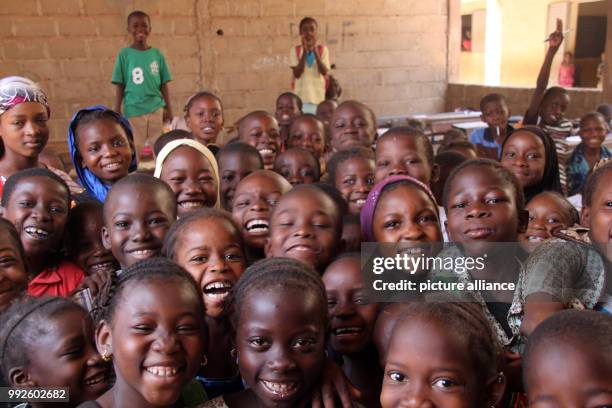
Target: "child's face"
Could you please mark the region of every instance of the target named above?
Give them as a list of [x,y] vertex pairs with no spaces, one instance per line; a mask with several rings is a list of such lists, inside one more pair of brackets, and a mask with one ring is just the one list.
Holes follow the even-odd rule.
[[0,116],[0,136],[6,150],[10,151],[19,156],[30,158],[36,158],[42,151],[46,145],[49,137],[48,120],[48,115],[45,107],[41,104],[37,102],[24,102],[14,106]]
[[185,117],[186,124],[191,131],[194,138],[205,145],[215,143],[218,135],[224,124],[222,108],[218,100],[209,96],[202,96],[193,101],[190,108]]
[[485,253],[490,246],[486,243],[503,242],[516,242],[518,235],[523,226],[519,219],[523,219],[523,214],[518,214],[515,191],[513,185],[499,177],[492,168],[474,166],[466,168],[454,177],[452,185],[448,192],[448,200],[447,211],[448,223],[447,227],[451,242],[469,245],[476,253]]
[[290,184],[280,176],[276,177],[272,175],[263,173],[259,173],[250,175],[237,185],[232,212],[232,216],[235,222],[242,228],[241,232],[246,245],[255,248],[263,248],[269,235],[269,220],[272,209],[280,199],[281,196],[291,188]]
[[240,373],[245,382],[265,407],[291,407],[302,406],[310,396],[310,392],[320,376],[324,361],[325,339],[325,330],[321,322],[321,306],[312,301],[310,296],[294,291],[270,291],[265,293],[249,296],[242,307],[236,335],[236,341]]
[[325,149],[325,142],[324,137],[325,131],[321,122],[315,120],[309,117],[299,117],[292,122],[288,142],[288,148],[299,147],[311,151],[318,160],[322,155]]
[[374,162],[368,159],[359,157],[354,157],[341,162],[337,167],[334,183],[348,204],[350,213],[359,214],[367,198],[368,193],[372,188],[374,184],[375,170]]
[[271,169],[275,159],[280,149],[280,132],[278,123],[274,117],[267,115],[251,116],[241,127],[240,136],[240,140],[253,146],[258,150],[264,162],[264,168]]
[[300,110],[298,106],[297,102],[295,98],[289,95],[284,95],[277,99],[276,107],[275,116],[280,126],[289,127],[292,119],[300,114]]
[[191,381],[199,369],[206,346],[205,336],[206,328],[202,318],[201,301],[195,296],[199,296],[187,283],[173,279],[155,280],[137,282],[124,292],[120,301],[121,305],[115,311],[112,322],[103,321],[98,329],[97,342],[99,350],[112,353],[117,378],[114,387],[115,391],[122,391],[124,395],[114,395],[122,401],[132,401],[133,405],[170,406],[178,399],[184,386]]
[[331,344],[334,350],[341,354],[355,354],[364,351],[372,342],[372,335],[378,311],[376,303],[370,303],[365,292],[361,272],[360,258],[343,258],[332,263],[326,270],[322,278],[326,289],[328,301],[328,308],[331,330]]
[[324,124],[325,126],[329,126],[331,122],[332,116],[334,112],[337,107],[337,103],[332,100],[326,100],[317,105],[316,115]]
[[363,147],[370,148],[373,142],[376,132],[376,124],[372,123],[371,115],[363,108],[354,104],[345,104],[334,111],[330,125],[331,129],[331,145],[334,151],[338,151],[353,147]]
[[359,223],[343,223],[342,234],[341,238],[342,246],[343,250],[347,252],[359,252],[361,248],[361,231]]
[[75,406],[83,402],[96,399],[109,388],[109,373],[108,366],[104,364],[96,349],[94,338],[94,326],[92,320],[85,311],[75,307],[64,311],[50,320],[45,326],[44,334],[35,337],[35,346],[28,348],[30,362],[27,368],[28,374],[37,387],[68,387],[70,394],[70,402]]
[[519,235],[519,241],[524,249],[530,253],[540,244],[545,240],[552,237],[552,233],[555,229],[571,227],[571,217],[566,206],[557,197],[547,194],[542,194],[535,197],[526,205],[526,209],[529,213],[529,220],[526,232]]
[[565,93],[555,92],[542,101],[540,109],[540,114],[543,124],[553,126],[559,123],[564,118],[564,114],[567,109],[570,102],[569,94]]
[[588,148],[593,149],[599,149],[607,136],[608,128],[607,124],[599,118],[592,118],[584,121],[580,129],[580,136],[583,142]]
[[301,190],[281,199],[270,222],[270,237],[265,249],[267,257],[287,257],[299,260],[321,271],[336,254],[341,234],[340,227],[340,215],[332,200],[322,192],[314,190]]
[[150,34],[151,26],[149,18],[146,16],[132,16],[128,22],[128,32],[133,38],[134,42],[140,43],[144,43],[149,35]]
[[215,318],[221,316],[223,312],[225,299],[246,268],[246,262],[238,231],[226,220],[219,218],[205,218],[190,223],[188,228],[181,233],[176,243],[176,253],[174,261],[187,270],[191,274],[202,289],[204,302],[207,315]]
[[69,209],[69,204],[67,200],[67,192],[65,187],[49,177],[39,176],[22,178],[17,184],[8,201],[7,205],[3,209],[3,216],[13,223],[19,234],[27,257],[38,256],[57,250],[61,242],[63,235]]
[[312,47],[316,44],[317,30],[317,24],[312,21],[306,21],[300,28],[300,35],[302,39],[307,45]]
[[105,224],[102,230],[104,246],[111,251],[123,269],[141,260],[151,258],[159,255],[161,250],[164,237],[174,219],[174,212],[175,204],[170,196],[164,191],[160,189],[152,190],[145,185],[126,185],[124,188],[107,198],[104,209],[104,216]]
[[509,110],[505,102],[498,100],[486,103],[483,108],[481,119],[485,122],[491,127],[495,127],[506,128],[509,117]]
[[27,287],[28,277],[26,270],[25,262],[17,246],[17,244],[7,230],[0,230],[0,312],[4,311],[11,303],[14,299],[18,298]]
[[533,369],[525,375],[525,383],[529,405],[534,408],[549,407],[603,407],[612,405],[612,363],[609,356],[597,356],[597,350],[589,350],[584,344],[568,344],[562,341],[546,341],[546,347],[538,347],[533,356],[533,360],[530,365]]
[[118,123],[110,119],[102,119],[86,124],[78,129],[78,151],[82,158],[82,165],[92,171],[94,175],[107,184],[111,184],[121,178],[125,177],[128,173],[132,158],[132,147],[123,127]]
[[84,214],[77,226],[73,231],[74,235],[72,239],[74,247],[69,249],[69,256],[73,262],[83,269],[87,275],[102,272],[112,272],[118,270],[118,265],[111,251],[104,247],[102,240],[102,233],[103,221],[102,212],[97,210],[91,210]]
[[511,135],[507,141],[502,152],[501,163],[503,165],[516,175],[524,188],[534,186],[541,182],[544,174],[546,162],[545,148],[542,140],[532,133],[519,130]]
[[439,324],[416,319],[409,322],[403,321],[396,327],[392,335],[387,356],[380,401],[383,408],[397,407],[406,405],[462,408],[486,406],[485,386],[479,381],[475,365],[470,359],[471,353],[468,346],[462,338],[450,332]]
[[296,150],[295,149],[286,151],[280,154],[275,161],[274,170],[286,179],[291,185],[306,184],[310,184],[319,180],[315,177],[317,172],[315,167],[318,163],[313,163],[312,157],[302,151]]
[[421,189],[405,185],[395,187],[389,191],[385,192],[379,201],[375,211],[372,224],[374,239],[378,242],[398,243],[402,242],[413,243],[431,243],[442,242],[442,235],[436,205]]
[[434,168],[434,164],[429,162],[423,143],[418,143],[417,138],[405,136],[401,137],[393,136],[384,137],[377,143],[376,152],[376,182],[381,181],[388,176],[395,175],[407,175],[417,179],[429,186]]
[[220,195],[223,208],[232,211],[233,199],[235,193],[236,187],[240,181],[254,171],[261,169],[259,159],[250,155],[241,154],[237,152],[227,153],[220,156],[218,163],[220,176]]
[[211,164],[200,152],[188,146],[181,146],[173,151],[166,159],[163,164],[160,179],[164,181],[172,188],[176,196],[178,216],[182,216],[188,213],[204,207],[214,207],[217,199],[217,191],[218,187]]
[[592,194],[591,205],[583,208],[581,216],[582,220],[581,224],[589,228],[589,235],[592,242],[600,245],[602,252],[608,260],[612,260],[612,246],[608,244],[612,241],[612,172],[607,172],[598,182],[595,189]]

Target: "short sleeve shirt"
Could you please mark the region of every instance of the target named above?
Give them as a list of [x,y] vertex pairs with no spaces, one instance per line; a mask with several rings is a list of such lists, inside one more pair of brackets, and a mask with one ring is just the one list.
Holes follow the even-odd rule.
[[112,76],[112,83],[124,85],[124,115],[129,118],[153,112],[166,105],[161,93],[161,85],[172,80],[166,61],[161,51],[156,48],[150,48],[146,50],[139,50],[130,47],[121,49],[116,61]]
[[[310,66],[307,62],[304,67],[304,71],[300,78],[294,79],[294,91],[301,99],[303,103],[318,104],[325,100],[325,77],[319,71],[315,59]],[[298,65],[302,50],[302,46],[295,46],[290,51],[290,67],[294,67]],[[324,45],[316,45],[317,51],[322,50],[320,57],[323,64],[329,69],[330,65],[329,58],[329,49]]]

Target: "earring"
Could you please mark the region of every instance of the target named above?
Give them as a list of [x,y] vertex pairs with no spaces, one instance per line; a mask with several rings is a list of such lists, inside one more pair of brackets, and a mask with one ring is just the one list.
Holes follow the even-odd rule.
[[504,377],[505,379],[503,372],[500,372],[497,377],[496,381],[498,382],[496,383],[502,384],[504,381]]
[[112,359],[112,354],[109,354],[107,350],[106,349],[102,354],[101,356],[102,360],[106,363],[110,362]]
[[200,365],[202,366],[200,367],[205,367],[207,364],[208,362],[207,357],[204,353],[203,358],[203,360]]

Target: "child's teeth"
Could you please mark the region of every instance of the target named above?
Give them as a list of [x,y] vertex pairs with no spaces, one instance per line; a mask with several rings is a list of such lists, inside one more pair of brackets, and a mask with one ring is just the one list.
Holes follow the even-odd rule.
[[358,199],[355,201],[357,205],[361,206],[365,204],[366,200],[362,199]]
[[294,382],[283,383],[279,382],[273,382],[269,381],[261,380],[261,382],[264,386],[266,388],[273,393],[281,397],[287,396],[290,393],[296,388],[297,384]]
[[27,227],[24,229],[26,233],[36,236],[38,238],[45,238],[50,234],[46,231],[35,227]]
[[149,249],[145,249],[147,250],[140,250],[132,251],[131,254],[137,257],[142,257],[155,255],[156,251]]
[[147,371],[152,374],[156,376],[163,377],[167,377],[174,376],[176,375],[178,371],[176,368],[170,367],[147,367],[146,370]]
[[255,220],[249,221],[246,225],[246,227],[247,231],[252,232],[265,232],[269,230],[269,224],[268,220],[261,219],[257,219]]
[[121,163],[117,162],[113,163],[111,163],[104,165],[104,168],[109,169],[113,169],[117,168],[121,166]]
[[198,208],[203,206],[203,203],[199,201],[184,201],[186,202],[181,202],[179,205],[183,208],[187,208],[189,209],[194,208]]

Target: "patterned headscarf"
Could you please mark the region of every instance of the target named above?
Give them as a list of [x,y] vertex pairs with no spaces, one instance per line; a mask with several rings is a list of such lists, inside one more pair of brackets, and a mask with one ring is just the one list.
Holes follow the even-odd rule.
[[376,208],[382,192],[387,186],[398,182],[405,181],[412,183],[418,188],[425,192],[434,204],[434,206],[437,214],[439,210],[435,198],[429,187],[420,181],[412,177],[403,175],[396,176],[391,176],[387,177],[375,185],[369,193],[367,197],[366,201],[361,210],[360,219],[362,238],[365,242],[374,242],[373,231],[373,219]]
[[0,79],[0,115],[1,115],[14,106],[26,102],[37,102],[43,105],[46,109],[49,116],[50,116],[50,110],[47,97],[38,84],[27,78],[15,76],[11,76]]
[[214,208],[220,208],[220,196],[219,192],[220,184],[220,180],[218,170],[218,165],[214,155],[208,148],[196,140],[184,138],[186,139],[179,139],[169,142],[162,148],[157,156],[154,177],[160,178],[164,162],[173,151],[178,148],[184,146],[188,146],[194,149],[203,155],[208,160],[211,165],[214,177],[217,187],[217,193]]

